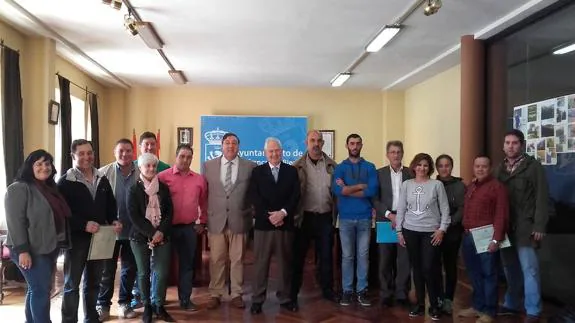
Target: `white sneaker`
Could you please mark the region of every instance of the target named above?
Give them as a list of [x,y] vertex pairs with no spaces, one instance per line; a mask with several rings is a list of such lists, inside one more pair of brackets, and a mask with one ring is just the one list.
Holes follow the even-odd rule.
[[100,306],[97,307],[97,312],[99,316],[99,321],[102,322],[103,322],[109,319],[110,317],[110,309],[106,307]]
[[120,318],[134,318],[138,315],[137,314],[128,304],[120,304],[118,310],[118,314]]

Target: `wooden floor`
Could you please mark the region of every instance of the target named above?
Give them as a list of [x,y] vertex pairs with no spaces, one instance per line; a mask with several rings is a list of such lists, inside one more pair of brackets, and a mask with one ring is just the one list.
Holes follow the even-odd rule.
[[[275,295],[276,280],[272,274],[268,291],[268,298],[264,306],[262,314],[254,316],[249,313],[253,267],[253,258],[246,259],[246,293],[243,298],[249,306],[244,311],[233,308],[226,302],[217,310],[206,310],[206,304],[210,295],[207,288],[209,281],[207,266],[207,254],[203,254],[203,268],[198,274],[198,287],[193,290],[193,301],[201,307],[199,311],[192,313],[185,312],[179,309],[177,298],[177,287],[170,287],[168,291],[166,309],[179,322],[325,322],[352,323],[373,322],[388,322],[393,323],[410,322],[415,323],[432,321],[427,317],[410,319],[406,310],[398,308],[388,309],[382,309],[374,298],[374,305],[370,308],[363,308],[356,304],[348,307],[344,307],[323,300],[318,287],[315,283],[311,258],[306,266],[305,280],[299,300],[300,311],[296,313],[287,312],[280,309]],[[16,288],[8,291],[8,295],[3,305],[0,305],[0,316],[3,323],[5,318],[10,317],[10,322],[24,322],[23,288]],[[469,306],[470,298],[470,287],[466,282],[466,276],[462,274],[458,285],[455,303],[455,310]],[[53,322],[61,322],[60,313],[62,276],[60,263],[57,278],[57,289],[53,298],[51,318]],[[109,322],[139,322],[140,318],[128,320],[119,319],[115,316],[117,307],[113,305],[111,311],[112,318]],[[454,317],[443,317],[440,322],[475,322],[475,319],[465,319]],[[498,318],[497,322],[522,322],[521,318]],[[80,305],[79,317],[83,317],[82,310]],[[373,291],[373,296],[377,297],[377,291]],[[136,311],[141,314],[142,308]],[[117,297],[117,288],[114,297]],[[272,263],[272,273],[274,272]]]

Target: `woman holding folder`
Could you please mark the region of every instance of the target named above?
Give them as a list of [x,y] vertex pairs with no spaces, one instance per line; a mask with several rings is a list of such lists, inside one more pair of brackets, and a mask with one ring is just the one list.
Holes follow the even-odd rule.
[[67,222],[71,212],[62,195],[58,192],[54,178],[56,173],[53,163],[53,156],[44,150],[36,150],[27,157],[17,174],[14,183],[7,188],[5,199],[6,220],[8,229],[7,240],[11,259],[18,267],[27,282],[27,288],[25,304],[25,312],[26,322],[42,323],[50,322],[50,297],[53,273],[56,267],[56,261],[60,248],[69,246],[69,227]]
[[[158,180],[156,168],[159,161],[157,157],[150,153],[144,153],[138,159],[138,166],[140,170],[140,176],[135,185],[130,188],[128,198],[129,215],[133,225],[130,235],[131,246],[137,265],[138,282],[144,307],[143,323],[152,322],[153,315],[166,322],[175,322],[164,308],[170,259],[171,257],[170,232],[172,224],[173,208],[169,188]],[[153,258],[152,265],[156,281],[154,288],[150,291],[150,281],[151,275],[150,268],[151,258]]]
[[396,229],[400,245],[406,246],[413,269],[413,278],[416,291],[417,302],[409,313],[411,317],[425,315],[425,292],[427,287],[430,305],[429,314],[433,320],[440,320],[441,312],[439,305],[439,301],[441,294],[440,245],[451,220],[449,213],[449,204],[443,184],[439,181],[429,177],[435,172],[432,157],[424,153],[419,153],[414,158],[410,166],[416,178],[403,182],[400,192],[396,221]]

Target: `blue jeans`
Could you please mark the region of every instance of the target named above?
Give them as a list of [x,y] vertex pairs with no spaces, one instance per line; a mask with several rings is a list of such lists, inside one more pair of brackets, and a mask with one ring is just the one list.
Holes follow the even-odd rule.
[[521,307],[521,301],[523,295],[524,297],[524,305],[527,315],[539,316],[542,310],[541,293],[541,289],[538,258],[535,249],[532,247],[526,246],[512,247],[501,249],[501,257],[503,264],[507,281],[507,289],[503,306],[507,308],[520,311]]
[[473,239],[471,234],[465,233],[463,240],[462,251],[465,263],[467,273],[471,281],[473,289],[473,293],[472,297],[473,303],[473,308],[478,311],[486,314],[492,317],[496,316],[498,301],[498,271],[499,251],[492,253],[488,252],[477,254]]
[[339,220],[339,233],[341,242],[342,254],[342,285],[343,291],[347,293],[354,291],[353,285],[354,277],[354,260],[356,260],[356,269],[357,281],[356,292],[361,292],[366,290],[368,286],[369,250],[371,227],[372,222],[371,219],[359,220]]
[[[163,306],[165,302],[171,255],[171,250],[170,241],[156,247],[152,250],[149,249],[147,243],[134,241],[130,241],[132,249],[136,262],[138,268],[137,273],[140,290],[141,299],[144,305],[148,305]],[[150,286],[150,277],[151,269],[157,281],[151,290]],[[153,263],[152,270],[150,263],[153,259]]]
[[[32,265],[29,269],[25,270],[19,266],[18,267],[26,280],[27,284],[27,289],[25,301],[25,315],[27,323],[47,323],[51,322],[50,317],[50,298],[52,283],[52,278],[56,265],[56,261],[59,249],[57,249],[49,254],[43,255],[37,255],[31,254]],[[13,262],[18,265],[19,263],[19,254],[10,247],[10,255]]]
[[192,291],[192,285],[194,269],[194,264],[197,241],[197,234],[194,228],[194,224],[188,224],[184,225],[174,225],[172,228],[172,232],[171,236],[172,240],[172,247],[176,252],[178,256],[179,271],[178,272],[178,297],[180,302],[189,302]]
[[133,287],[137,269],[134,257],[131,248],[129,240],[117,240],[115,246],[113,257],[112,259],[106,260],[102,274],[97,305],[109,308],[112,304],[111,300],[114,292],[114,285],[117,267],[118,257],[121,256],[121,269],[118,304],[130,304],[132,294],[131,291]]

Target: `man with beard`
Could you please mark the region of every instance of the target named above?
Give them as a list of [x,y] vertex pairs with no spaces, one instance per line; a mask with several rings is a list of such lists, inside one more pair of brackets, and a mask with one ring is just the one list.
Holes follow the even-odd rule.
[[316,245],[319,271],[319,281],[321,286],[323,298],[332,301],[337,301],[333,289],[333,260],[332,251],[334,240],[334,218],[335,212],[334,201],[331,191],[332,176],[337,164],[322,151],[324,142],[321,133],[316,130],[310,130],[306,137],[307,153],[292,165],[297,169],[300,182],[301,199],[295,219],[294,256],[294,267],[291,291],[291,298],[295,303],[303,281],[303,271],[307,252],[312,239]]
[[544,170],[541,164],[532,157],[523,153],[525,141],[524,134],[520,131],[515,129],[508,132],[505,136],[503,149],[506,157],[496,171],[496,176],[508,189],[510,205],[509,219],[510,223],[509,237],[512,247],[501,249],[501,256],[507,280],[507,290],[502,308],[499,311],[498,315],[519,315],[522,297],[527,315],[525,322],[532,323],[539,322],[542,309],[539,264],[536,250],[544,236],[549,216],[549,204],[548,185]]
[[360,157],[362,146],[362,138],[357,134],[350,134],[345,141],[349,157],[336,167],[334,177],[333,190],[338,198],[337,204],[339,212],[339,230],[342,252],[342,283],[343,293],[339,305],[346,306],[351,304],[353,292],[354,270],[354,260],[357,260],[356,271],[357,281],[355,289],[358,303],[363,306],[372,306],[367,296],[368,280],[368,260],[373,207],[371,200],[377,193],[379,188],[377,172],[374,165]]

